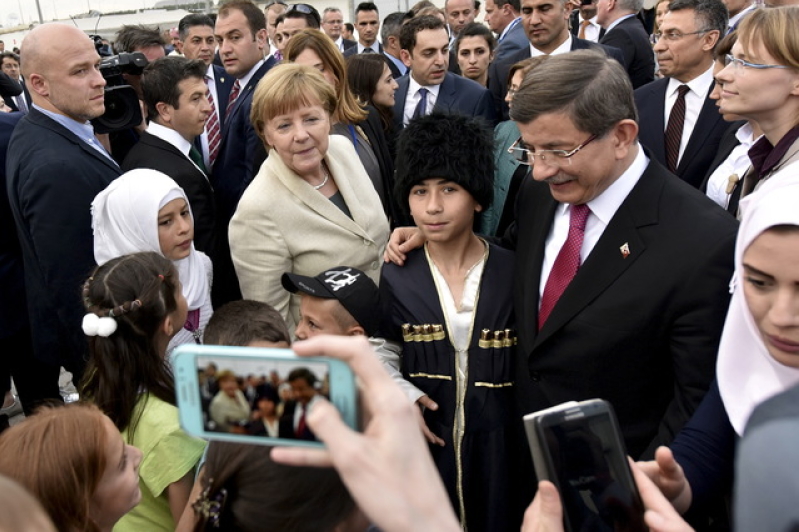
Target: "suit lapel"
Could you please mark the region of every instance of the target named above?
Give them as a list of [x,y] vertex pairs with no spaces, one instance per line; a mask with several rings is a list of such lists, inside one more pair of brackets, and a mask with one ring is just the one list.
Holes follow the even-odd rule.
[[410,72],[407,73],[396,81],[398,81],[398,88],[395,97],[395,110],[394,114],[395,130],[400,131],[403,127],[404,110],[406,102],[409,86]]
[[718,122],[723,120],[722,116],[718,111],[715,101],[709,98],[709,94],[713,89],[716,82],[712,83],[704,101],[702,108],[695,124],[687,145],[676,171],[677,175],[682,175],[685,169],[700,152],[705,149],[705,142],[707,138],[715,129]]
[[454,75],[449,72],[447,72],[444,80],[441,85],[434,109],[436,111],[448,113],[452,104],[455,99],[455,80]]
[[[658,223],[658,201],[662,180],[658,175],[657,163],[651,161],[649,166],[617,211],[584,263],[555,306],[547,320],[535,339],[534,348],[544,342],[591,303],[642,256],[646,249],[646,243],[639,233],[639,227]],[[630,253],[625,256],[621,249],[625,244]]]
[[664,117],[666,92],[668,85],[668,80],[661,80],[652,83],[639,90],[649,91],[642,96],[641,100],[646,101],[648,105],[643,105],[639,106],[639,124],[645,124],[646,129],[655,132],[651,137],[661,139],[661,142],[651,142],[646,146],[652,153],[655,159],[659,161],[666,161],[665,148],[665,124]]

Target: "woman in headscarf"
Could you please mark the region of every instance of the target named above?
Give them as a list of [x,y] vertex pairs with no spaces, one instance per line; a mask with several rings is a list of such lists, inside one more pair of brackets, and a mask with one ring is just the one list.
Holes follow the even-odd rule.
[[194,232],[193,219],[189,202],[183,190],[171,178],[160,172],[148,169],[136,169],[125,173],[110,184],[106,189],[96,196],[92,204],[95,261],[101,265],[113,258],[137,252],[154,251],[172,261],[178,272],[184,296],[188,302],[189,315],[183,327],[169,342],[167,354],[178,345],[191,342],[202,343],[202,336],[205,326],[213,313],[210,296],[210,289],[212,278],[212,265],[210,259],[203,253],[196,250],[193,243]]

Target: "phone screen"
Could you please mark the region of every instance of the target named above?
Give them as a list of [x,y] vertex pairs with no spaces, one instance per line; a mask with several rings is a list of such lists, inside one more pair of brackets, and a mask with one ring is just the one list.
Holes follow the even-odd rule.
[[306,423],[305,414],[319,397],[331,398],[330,369],[326,363],[301,360],[275,360],[253,357],[232,357],[196,356],[196,367],[204,432],[234,434],[306,441],[318,441]]
[[643,520],[644,508],[630,473],[621,442],[617,439],[613,421],[608,412],[603,411],[587,416],[567,416],[554,423],[542,422],[538,427],[540,439],[547,449],[551,466],[550,471],[555,471],[559,490],[563,502],[568,528],[573,531],[648,531]]

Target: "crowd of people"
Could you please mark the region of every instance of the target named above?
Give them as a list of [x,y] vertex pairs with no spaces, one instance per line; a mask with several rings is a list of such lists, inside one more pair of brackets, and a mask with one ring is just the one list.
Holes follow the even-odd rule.
[[[113,40],[113,53],[139,56],[145,67],[120,74],[134,97],[133,122],[105,131],[109,79],[99,63],[107,45],[66,24],[44,23],[27,33],[17,53],[0,50],[0,177],[0,334],[7,354],[0,360],[0,529],[85,531],[226,530],[562,530],[563,510],[556,485],[536,480],[521,417],[565,402],[601,398],[612,404],[651,530],[789,530],[797,521],[796,446],[789,443],[799,431],[799,268],[799,8],[786,0],[662,0],[648,10],[637,0],[454,0],[440,8],[427,1],[381,18],[375,3],[358,3],[349,36],[341,9],[271,1],[263,8],[248,0],[227,0],[212,14],[187,14],[166,40],[158,29],[125,25]],[[327,355],[349,363],[359,380],[366,415],[360,433],[346,426],[328,401],[327,378],[311,363],[260,375],[209,358],[198,371],[204,426],[208,431],[321,441],[327,448],[272,448],[198,439],[180,427],[170,353],[181,344],[293,348],[298,356]],[[71,373],[80,401],[64,406],[58,379],[63,367]],[[22,410],[26,417],[8,429],[8,418]]]

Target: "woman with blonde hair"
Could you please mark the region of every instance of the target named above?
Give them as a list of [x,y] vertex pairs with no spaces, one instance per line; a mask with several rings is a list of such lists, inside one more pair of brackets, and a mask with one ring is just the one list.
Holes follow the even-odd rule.
[[269,156],[245,192],[231,221],[229,231],[232,256],[244,298],[268,303],[281,313],[290,330],[299,322],[299,298],[283,289],[280,280],[282,274],[288,272],[311,276],[341,263],[365,271],[376,283],[379,278],[383,252],[390,231],[380,200],[350,141],[330,133],[331,117],[335,116],[338,104],[334,89],[315,68],[296,64],[281,64],[271,70],[255,90],[251,113],[252,124],[269,151]]
[[[110,532],[118,520],[138,504],[141,498],[138,470],[143,454],[137,448],[126,444],[111,420],[95,406],[83,403],[75,403],[60,407],[45,407],[6,431],[0,438],[0,474],[19,483],[38,499],[51,519],[61,532]],[[43,525],[39,530],[47,530]]]
[[353,144],[358,156],[380,198],[387,217],[393,225],[399,212],[392,197],[394,168],[388,141],[384,131],[379,111],[373,107],[358,100],[350,87],[344,57],[335,45],[323,32],[313,29],[306,29],[294,35],[285,49],[284,56],[287,61],[313,67],[319,71],[333,88],[338,104],[335,112],[331,114],[331,134],[344,136]]

